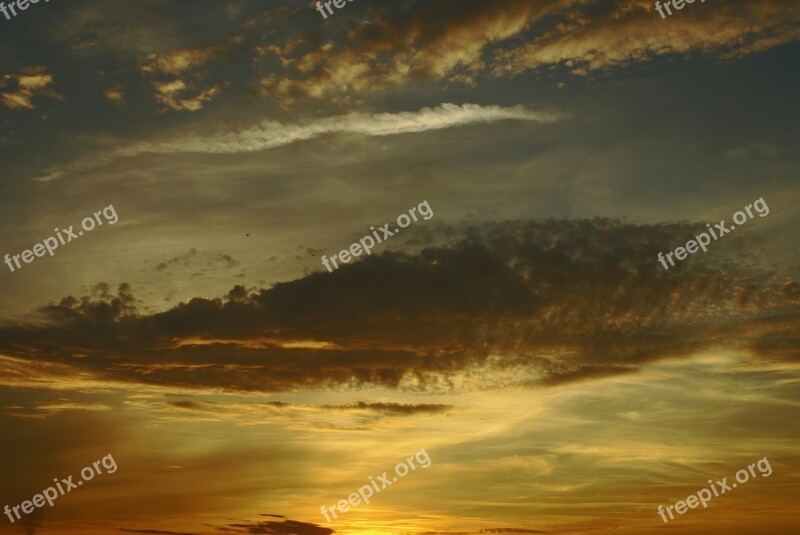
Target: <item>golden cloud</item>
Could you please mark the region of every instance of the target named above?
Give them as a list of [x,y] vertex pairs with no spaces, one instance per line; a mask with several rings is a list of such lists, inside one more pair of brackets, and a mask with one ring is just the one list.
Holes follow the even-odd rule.
[[[193,86],[180,79],[176,79],[168,82],[154,82],[155,96],[156,100],[168,108],[177,111],[196,111],[202,108],[204,104],[213,99],[220,92],[221,87],[217,85],[198,91]],[[191,91],[195,91],[192,96],[181,96]]]
[[[226,43],[206,47],[194,48],[188,48],[160,53],[153,53],[147,56],[144,61],[140,63],[139,69],[142,75],[149,79],[155,92],[154,96],[157,102],[172,110],[179,111],[196,111],[202,109],[204,105],[220,93],[223,84],[217,84],[201,89],[196,88],[197,82],[191,82],[175,77],[179,74],[187,75],[195,70],[193,78],[197,80],[204,77],[204,73],[195,71],[212,60],[228,52],[236,45],[242,43],[243,37],[235,36]],[[164,79],[165,74],[171,78]]]
[[229,51],[234,45],[242,42],[242,38],[238,36],[223,44],[197,48],[189,48],[160,53],[153,53],[147,56],[140,66],[140,71],[147,74],[160,73],[174,75],[192,70]]
[[796,40],[800,35],[800,5],[767,1],[763,2],[731,2],[723,4],[691,6],[692,11],[685,11],[663,19],[651,10],[648,2],[631,3],[626,10],[616,9],[604,17],[593,17],[590,23],[584,19],[566,25],[527,44],[496,53],[496,63],[493,69],[493,75],[512,75],[544,66],[565,65],[575,74],[583,75],[593,70],[607,69],[670,54],[687,55],[693,53],[714,54],[721,59],[739,58]]
[[297,39],[284,46],[273,45],[256,47],[258,55],[274,54],[288,72],[281,76],[271,73],[261,78],[262,96],[275,96],[285,104],[292,104],[302,98],[321,99],[350,92],[383,91],[422,79],[453,81],[473,85],[481,74],[496,77],[512,76],[531,70],[561,66],[578,75],[653,59],[667,54],[688,55],[698,53],[720,60],[736,59],[797,40],[800,36],[800,5],[768,0],[757,2],[735,1],[722,4],[697,4],[664,20],[653,10],[651,1],[638,0],[609,4],[590,0],[501,1],[469,4],[446,0],[438,3],[414,3],[406,13],[398,14],[382,6],[367,24],[355,24],[347,33],[347,37],[315,45],[315,39]]
[[33,97],[37,95],[48,96],[59,100],[63,100],[63,96],[47,88],[54,83],[52,75],[46,73],[46,67],[42,66],[36,66],[23,69],[20,74],[4,75],[0,76],[0,88],[4,88],[10,83],[16,83],[16,89],[0,93],[0,100],[7,107],[11,109],[19,109],[34,110]]

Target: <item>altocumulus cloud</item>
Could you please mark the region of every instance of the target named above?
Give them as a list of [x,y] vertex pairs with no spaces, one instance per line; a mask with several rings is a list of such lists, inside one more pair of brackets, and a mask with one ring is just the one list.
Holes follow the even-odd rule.
[[[709,264],[710,260],[698,259],[679,272],[661,273],[654,260],[659,244],[680,239],[695,227],[691,224],[635,225],[609,219],[590,220],[498,223],[475,227],[451,243],[429,246],[417,254],[386,252],[343,267],[334,274],[316,273],[266,289],[250,290],[238,286],[221,299],[195,298],[159,314],[140,314],[130,287],[122,284],[118,296],[69,297],[40,310],[40,321],[0,325],[0,372],[0,381],[22,384],[39,376],[37,369],[49,364],[67,366],[105,380],[245,391],[279,392],[314,387],[345,387],[363,385],[425,388],[477,366],[519,369],[518,384],[549,386],[636,371],[640,364],[661,358],[685,356],[709,348],[749,349],[755,361],[797,361],[794,333],[800,325],[800,292],[790,273],[745,266],[746,251],[738,251],[740,263]],[[447,410],[437,406],[355,405],[341,409],[387,412]]]
[[199,137],[194,136],[154,142],[137,143],[69,164],[62,168],[50,168],[45,175],[33,179],[40,181],[49,181],[60,177],[69,172],[81,171],[104,165],[122,157],[131,157],[151,153],[193,153],[230,154],[262,151],[279,147],[329,134],[358,134],[368,136],[385,136],[445,129],[472,124],[511,120],[549,122],[557,120],[558,116],[555,112],[534,110],[521,106],[510,107],[444,103],[436,108],[425,108],[412,112],[366,114],[357,112],[296,124],[285,124],[273,121],[264,121],[246,130]]

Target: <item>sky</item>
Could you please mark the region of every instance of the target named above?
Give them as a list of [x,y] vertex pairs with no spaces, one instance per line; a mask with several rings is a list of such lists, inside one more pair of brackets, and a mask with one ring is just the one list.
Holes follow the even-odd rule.
[[[126,533],[173,535],[250,534],[306,535],[643,534],[663,532],[784,535],[798,530],[800,403],[799,163],[800,4],[781,0],[708,0],[660,14],[650,0],[349,0],[340,8],[303,0],[52,0],[0,15],[0,340],[1,507],[16,507],[69,476],[82,484],[47,504],[0,515],[0,533],[83,535]],[[724,479],[739,486],[665,521],[660,511]],[[392,485],[331,518],[329,509],[386,472]],[[409,458],[418,465],[405,476],[391,479]],[[369,236],[371,251],[350,247]]]

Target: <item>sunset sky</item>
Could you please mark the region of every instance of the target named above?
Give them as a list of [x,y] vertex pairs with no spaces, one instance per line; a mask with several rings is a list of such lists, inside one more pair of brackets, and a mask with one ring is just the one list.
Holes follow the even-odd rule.
[[[119,466],[12,523],[0,513],[0,533],[87,535],[126,533],[165,535],[261,534],[296,535],[651,534],[673,529],[683,535],[789,535],[800,530],[800,298],[798,228],[800,221],[800,2],[781,0],[707,0],[661,17],[650,0],[351,0],[326,18],[307,0],[52,0],[0,18],[0,255],[13,259],[0,265],[0,507],[16,506],[110,453]],[[756,478],[665,524],[656,512],[767,457],[773,474]],[[320,512],[424,448],[431,461],[329,523]],[[425,201],[433,212],[331,273],[320,262]],[[657,259],[760,199],[769,208],[666,271]],[[118,216],[20,267],[13,258],[111,205]]]

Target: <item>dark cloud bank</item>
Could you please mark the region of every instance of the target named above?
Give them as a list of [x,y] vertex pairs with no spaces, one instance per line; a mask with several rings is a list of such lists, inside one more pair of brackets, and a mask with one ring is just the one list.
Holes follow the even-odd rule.
[[[754,243],[753,237],[729,238],[704,256],[697,255],[666,273],[656,261],[656,253],[691,237],[698,224],[635,225],[608,219],[574,221],[506,222],[468,229],[450,243],[428,246],[415,255],[393,252],[368,257],[331,273],[320,272],[270,288],[250,291],[238,285],[221,299],[195,298],[153,316],[139,314],[132,290],[123,283],[114,297],[104,291],[79,299],[70,296],[39,310],[40,321],[0,326],[0,352],[8,357],[64,363],[116,380],[234,390],[279,392],[308,387],[378,385],[397,388],[404,377],[414,377],[422,389],[429,381],[491,360],[496,367],[521,366],[530,370],[530,385],[547,385],[635,371],[640,363],[711,347],[748,348],[764,360],[798,360],[798,284],[779,269],[757,269],[741,246]],[[384,411],[403,410],[396,407],[372,407]]]

